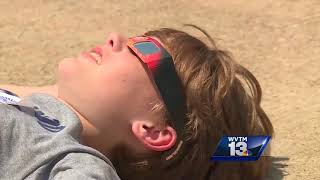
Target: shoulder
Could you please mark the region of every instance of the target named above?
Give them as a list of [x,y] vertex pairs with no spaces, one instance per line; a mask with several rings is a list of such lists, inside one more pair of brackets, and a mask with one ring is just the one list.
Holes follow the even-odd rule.
[[99,179],[116,180],[120,180],[114,168],[110,162],[103,159],[94,155],[86,153],[76,152],[72,152],[74,153],[69,153],[58,159],[50,175],[50,179]]

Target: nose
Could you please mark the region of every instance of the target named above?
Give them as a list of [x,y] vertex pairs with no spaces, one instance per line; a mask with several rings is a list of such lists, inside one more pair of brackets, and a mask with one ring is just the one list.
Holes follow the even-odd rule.
[[125,45],[126,40],[124,36],[123,36],[119,33],[114,33],[114,32],[109,34],[106,42],[107,47],[111,49],[112,51],[117,52],[122,50],[126,44]]

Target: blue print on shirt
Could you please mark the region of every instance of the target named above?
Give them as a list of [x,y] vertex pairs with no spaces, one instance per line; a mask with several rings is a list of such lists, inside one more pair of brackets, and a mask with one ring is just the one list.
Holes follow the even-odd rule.
[[38,120],[37,122],[44,128],[49,131],[54,132],[58,132],[64,129],[65,127],[60,124],[59,120],[52,118],[49,117],[45,115],[42,111],[36,110],[35,111],[35,116]]
[[20,111],[25,113],[29,115],[37,118],[37,122],[45,129],[51,132],[58,132],[64,129],[66,127],[62,125],[61,125],[59,120],[52,118],[48,116],[41,111],[40,111],[38,107],[33,107],[23,106],[15,104],[9,104],[15,107]]

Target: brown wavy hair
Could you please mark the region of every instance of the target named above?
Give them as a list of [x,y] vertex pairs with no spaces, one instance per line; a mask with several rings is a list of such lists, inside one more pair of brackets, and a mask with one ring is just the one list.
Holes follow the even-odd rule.
[[[235,136],[262,135],[273,136],[273,127],[268,117],[261,107],[261,98],[262,94],[260,85],[254,75],[244,67],[234,61],[229,52],[218,49],[212,37],[205,30],[193,25],[186,25],[197,29],[203,33],[209,41],[210,45],[205,43],[199,39],[185,32],[169,28],[165,28],[148,32],[144,35],[156,37],[161,41],[173,58],[176,70],[182,82],[186,97],[187,109],[186,141],[188,145],[182,158],[176,163],[171,166],[164,168],[160,168],[157,163],[152,164],[144,163],[138,163],[131,167],[128,162],[124,161],[124,154],[119,152],[123,160],[118,159],[115,165],[120,177],[124,179],[164,179],[209,180],[213,179],[226,180],[235,180],[250,179],[259,180],[264,178],[268,169],[269,163],[268,158],[260,158],[260,160],[255,162],[221,162],[209,161],[222,135]],[[166,110],[164,106],[159,106],[156,108],[166,114]],[[164,121],[169,122],[168,117],[164,117]],[[155,155],[154,158],[159,158],[159,155]]]

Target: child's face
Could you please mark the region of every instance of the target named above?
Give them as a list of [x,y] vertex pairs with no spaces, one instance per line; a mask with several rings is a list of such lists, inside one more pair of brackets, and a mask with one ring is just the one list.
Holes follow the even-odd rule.
[[[87,119],[90,124],[91,129],[87,129],[86,133],[103,135],[104,137],[112,135],[116,140],[116,136],[123,128],[128,126],[128,121],[133,121],[135,118],[148,119],[152,118],[151,108],[157,103],[161,102],[155,87],[148,74],[145,67],[136,56],[131,53],[126,44],[128,39],[116,33],[111,33],[108,38],[106,43],[100,47],[96,54],[93,53],[91,58],[87,53],[81,54],[77,57],[63,60],[59,65],[58,72],[58,96],[68,103]],[[101,57],[97,55],[101,49]]]

